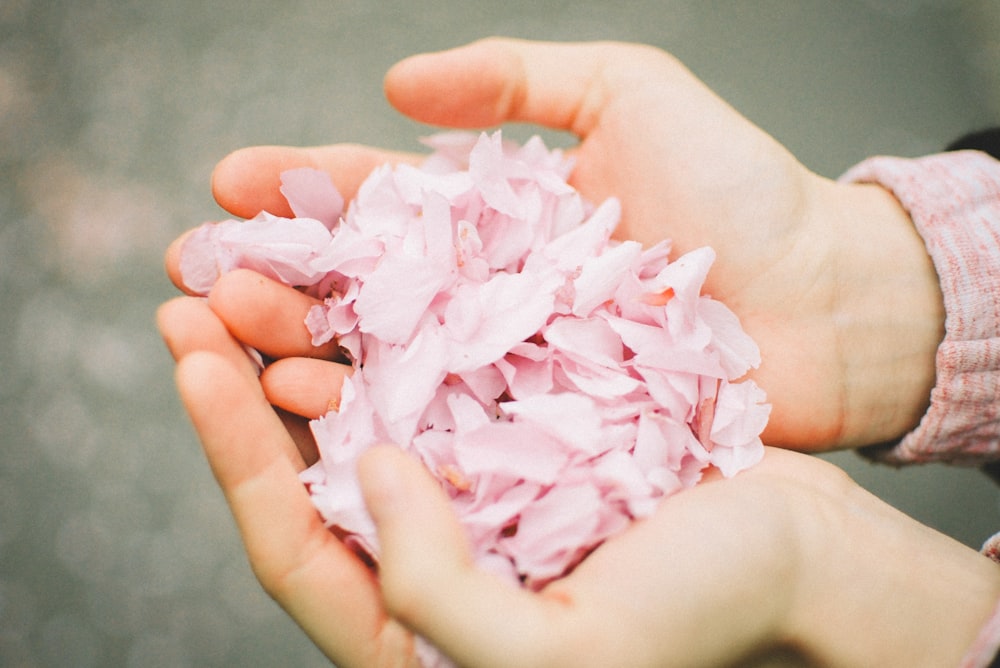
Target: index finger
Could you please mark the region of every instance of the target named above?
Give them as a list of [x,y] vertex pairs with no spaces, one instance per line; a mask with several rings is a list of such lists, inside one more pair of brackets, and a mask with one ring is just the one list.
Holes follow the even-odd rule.
[[338,541],[323,523],[297,473],[298,466],[286,454],[291,447],[288,434],[256,384],[224,358],[211,351],[195,351],[178,362],[176,379],[182,398],[203,445],[204,451],[238,525],[251,566],[263,587],[288,612],[325,654],[342,666],[374,666],[380,655],[397,657],[399,666],[410,650],[410,634],[387,616],[381,605],[379,587],[375,577],[348,547]]
[[421,159],[419,155],[404,152],[392,151],[355,144],[337,144],[317,147],[265,146],[246,147],[233,152],[219,162],[212,175],[212,193],[219,205],[234,216],[250,218],[263,211],[282,217],[292,217],[292,211],[279,189],[281,172],[304,167],[318,169],[327,173],[345,200],[352,199],[363,180],[377,167],[383,164],[416,163]]
[[[280,190],[282,172],[303,167],[318,169],[327,173],[342,196],[347,200],[352,199],[363,181],[375,168],[383,164],[418,163],[422,158],[417,154],[385,150],[356,144],[338,144],[318,147],[264,146],[247,147],[230,153],[217,164],[212,176],[212,191],[219,205],[234,216],[249,219],[264,211],[283,217],[293,216],[290,206]],[[180,273],[180,258],[184,242],[192,230],[188,230],[169,245],[164,261],[167,274],[174,285],[188,294],[193,294],[185,285]]]

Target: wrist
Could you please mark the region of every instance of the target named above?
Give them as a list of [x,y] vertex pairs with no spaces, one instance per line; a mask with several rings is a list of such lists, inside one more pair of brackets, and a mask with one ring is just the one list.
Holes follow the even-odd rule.
[[837,353],[841,366],[843,421],[839,441],[840,446],[853,447],[895,440],[915,427],[927,408],[934,383],[936,351],[944,336],[944,306],[937,274],[925,246],[906,211],[890,192],[877,185],[826,182],[824,215],[831,216],[830,227],[839,231],[835,239],[834,274],[839,282],[832,315]]
[[826,500],[826,527],[821,536],[813,535],[810,560],[813,566],[789,617],[792,638],[822,665],[937,666],[958,665],[994,612],[1000,596],[1000,568],[989,559],[895,510],[851,482],[849,488]]

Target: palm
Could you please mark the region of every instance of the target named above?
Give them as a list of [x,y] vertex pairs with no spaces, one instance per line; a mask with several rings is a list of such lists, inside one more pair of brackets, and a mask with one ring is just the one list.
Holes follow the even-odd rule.
[[[823,182],[796,162],[782,147],[719,102],[716,117],[691,119],[676,110],[690,108],[668,89],[623,95],[609,108],[579,146],[573,182],[586,196],[598,200],[615,195],[623,202],[623,221],[616,235],[649,244],[670,237],[677,255],[708,244],[719,256],[706,283],[706,290],[732,307],[761,348],[764,363],[753,377],[767,391],[774,408],[774,418],[765,436],[768,443],[822,446],[831,442],[839,430],[840,400],[837,373],[839,365],[828,319],[837,286],[826,257],[832,248],[820,230],[810,228],[803,215],[810,189],[821,188]],[[657,126],[641,133],[636,131],[650,117],[661,119]],[[708,96],[712,94],[700,87],[683,93]],[[713,162],[702,159],[705,154],[719,156]],[[775,172],[786,178],[773,180]]]
[[[833,281],[820,275],[829,267],[822,257],[825,239],[801,223],[805,199],[820,180],[798,164],[779,144],[738,115],[676,63],[657,51],[609,44],[601,77],[571,84],[604,90],[565,98],[525,93],[497,95],[508,102],[491,105],[462,96],[484,95],[483,86],[463,85],[463,77],[480,77],[497,60],[488,54],[483,64],[468,58],[454,64],[436,64],[431,72],[393,70],[386,79],[389,97],[404,113],[432,123],[456,126],[483,126],[507,120],[529,120],[570,130],[581,137],[571,182],[592,202],[618,196],[623,206],[623,220],[616,236],[651,244],[670,237],[678,254],[707,244],[719,255],[705,287],[739,314],[747,331],[758,341],[765,362],[753,377],[768,393],[775,415],[765,436],[771,444],[829,445],[839,428],[838,365],[823,314],[829,310]],[[257,148],[238,152],[219,165],[214,183],[217,199],[232,212],[249,217],[262,208],[281,213],[286,206],[276,188],[280,170],[303,163],[328,170],[348,197],[368,171],[379,162],[418,159],[356,146],[335,146],[316,149]],[[497,73],[498,86],[509,85],[506,73]],[[649,70],[639,86],[634,72]],[[819,286],[806,295],[804,286]]]
[[[579,632],[607,635],[606,651],[615,652],[617,628],[607,623],[607,615],[633,608],[629,637],[657,638],[663,634],[642,631],[640,622],[662,623],[672,609],[677,626],[698,616],[676,605],[676,596],[662,595],[660,589],[676,589],[677,582],[665,582],[645,560],[658,560],[666,549],[696,566],[670,569],[690,587],[706,591],[709,583],[695,584],[689,575],[715,579],[725,571],[738,580],[751,561],[732,562],[725,551],[714,550],[710,542],[740,524],[753,525],[762,536],[762,562],[770,561],[768,546],[781,546],[782,554],[794,554],[784,536],[769,535],[782,526],[780,521],[760,521],[761,505],[741,503],[740,496],[767,489],[754,481],[779,468],[788,453],[774,453],[761,466],[727,484],[701,486],[688,498],[703,497],[701,504],[664,504],[660,513],[597,550],[576,572],[537,598],[473,569],[462,532],[437,484],[398,448],[376,448],[375,454],[396,479],[373,478],[372,457],[363,460],[360,472],[370,508],[380,527],[383,565],[378,579],[322,523],[296,473],[304,466],[287,431],[272,411],[241,348],[203,301],[182,297],[163,306],[158,317],[162,333],[178,363],[177,379],[180,392],[242,533],[251,564],[265,588],[332,659],[343,665],[417,665],[412,627],[432,635],[451,652],[478,652],[474,665],[483,665],[483,656],[508,656],[517,648],[526,658],[544,649],[537,645],[542,634],[566,639],[559,652],[579,651]],[[774,618],[757,611],[747,629],[747,643],[757,640]],[[665,650],[656,644],[625,642],[650,656]],[[767,505],[794,507],[770,492],[758,496]],[[717,646],[710,633],[703,640],[707,651]],[[723,521],[703,522],[703,514],[715,514]],[[736,512],[740,508],[758,517],[753,522]],[[508,642],[507,651],[494,653],[490,647]],[[576,631],[569,636],[553,628],[554,624]],[[396,505],[384,495],[394,489]],[[739,588],[718,587],[724,595]],[[731,605],[724,608],[741,611],[747,606]],[[631,577],[643,571],[648,578]]]
[[[939,339],[933,326],[907,349],[883,322],[871,323],[871,308],[885,319],[883,302],[911,290],[914,272],[926,272],[926,256],[905,215],[895,227],[866,228],[870,211],[900,215],[871,188],[835,184],[806,170],[780,144],[735,112],[671,57],[657,50],[631,45],[555,45],[491,40],[451,52],[421,56],[401,62],[385,78],[390,101],[405,114],[428,123],[450,127],[484,127],[510,121],[531,122],[571,132],[580,137],[572,183],[593,202],[615,195],[623,204],[623,219],[617,235],[650,244],[670,237],[676,255],[708,244],[718,255],[705,289],[731,307],[761,348],[763,364],[752,376],[766,390],[774,412],[764,437],[771,444],[813,450],[887,440],[914,426],[933,381],[933,349]],[[348,145],[306,149],[263,147],[236,152],[218,165],[213,184],[218,202],[237,215],[251,216],[261,209],[289,213],[277,187],[282,170],[305,165],[327,170],[348,198],[372,168],[385,161],[419,161],[419,156]],[[279,342],[271,318],[265,335],[231,321],[249,312],[238,300],[215,299],[217,311],[242,340],[280,356],[317,354],[295,340]],[[897,271],[888,282],[883,267],[891,261]],[[903,381],[907,368],[921,369],[919,376]],[[168,262],[176,281],[176,246]],[[903,266],[902,257],[916,257],[916,265]],[[893,393],[885,393],[886,379],[893,379]],[[936,278],[930,269],[930,287],[936,291]]]
[[[160,311],[160,327],[178,363],[178,388],[241,531],[250,561],[263,586],[339,666],[418,665],[413,629],[428,636],[450,654],[473,665],[488,665],[499,657],[508,665],[538,665],[542,656],[559,657],[555,665],[581,665],[582,660],[644,666],[676,653],[676,638],[684,637],[685,651],[717,664],[746,648],[766,643],[781,621],[788,601],[772,595],[763,577],[754,593],[738,586],[748,571],[783,570],[797,554],[787,533],[786,510],[804,505],[786,502],[774,483],[786,479],[789,453],[773,452],[760,466],[726,484],[707,484],[665,502],[657,514],[601,547],[571,575],[537,596],[504,583],[473,567],[463,535],[440,488],[399,448],[377,448],[363,459],[359,470],[370,511],[379,525],[382,561],[378,578],[323,526],[298,478],[302,464],[285,429],[270,408],[241,348],[202,301],[182,298],[166,304]],[[753,554],[734,561],[713,542],[754,526]],[[707,615],[731,630],[729,640],[721,649],[712,627],[697,623]],[[608,656],[579,656],[588,635]],[[792,469],[798,482],[819,462],[800,455],[805,470]],[[766,611],[736,598],[747,595],[771,601]],[[674,554],[672,569],[658,567],[663,554]],[[703,595],[711,589],[726,600]]]

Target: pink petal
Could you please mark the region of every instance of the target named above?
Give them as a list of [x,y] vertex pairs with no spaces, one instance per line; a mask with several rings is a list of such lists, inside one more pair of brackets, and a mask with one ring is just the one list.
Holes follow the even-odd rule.
[[537,360],[532,358],[519,355],[512,352],[502,359],[496,361],[494,365],[501,373],[506,381],[508,394],[515,399],[549,392],[553,387],[553,359],[547,356]]
[[751,380],[736,384],[724,384],[720,387],[711,434],[711,439],[714,445],[712,452],[712,461],[727,477],[756,463],[763,455],[763,448],[759,436],[766,425],[770,411],[770,406],[764,403],[765,395]]
[[537,332],[552,312],[554,301],[554,286],[542,284],[534,275],[526,273],[515,274],[499,273],[477,289],[467,285],[457,286],[445,314],[444,329],[454,345],[449,370],[459,374],[497,361],[513,347]]
[[544,330],[544,338],[551,346],[577,357],[613,369],[619,369],[623,360],[623,345],[621,337],[613,330],[606,320],[598,318],[584,319],[563,317],[554,320]]
[[517,424],[528,422],[541,433],[549,434],[563,444],[564,451],[592,455],[602,452],[601,424],[593,399],[581,394],[561,393],[530,396],[523,399],[502,403],[501,408],[505,413],[514,417]]
[[185,241],[181,251],[180,270],[185,283],[193,292],[206,295],[221,274],[240,268],[251,269],[268,277],[295,286],[311,285],[324,279],[326,272],[316,268],[330,244],[330,233],[320,221],[309,219],[279,219],[270,216],[241,222],[233,220],[205,224],[196,229]]
[[579,275],[574,282],[575,296],[572,312],[579,317],[587,317],[598,307],[614,297],[618,287],[625,278],[626,274],[640,256],[641,246],[635,242],[625,242],[612,248],[600,255],[584,261]]
[[703,354],[711,333],[706,327],[703,337],[698,331],[694,331],[680,341],[673,340],[669,333],[663,329],[618,318],[608,318],[608,323],[613,330],[620,335],[625,346],[635,353],[632,359],[634,365],[669,371],[690,373],[722,378],[726,376],[716,356]]
[[458,437],[455,443],[456,458],[462,470],[469,476],[500,476],[511,481],[525,480],[545,484],[552,484],[568,461],[569,456],[564,445],[536,424],[525,422],[496,422]]
[[699,313],[712,332],[712,348],[717,352],[728,379],[735,379],[744,375],[751,367],[756,368],[761,361],[759,348],[752,338],[744,332],[737,317],[730,309],[720,302],[703,297],[699,306]]
[[487,204],[498,212],[516,218],[523,217],[523,205],[509,183],[510,164],[504,159],[501,136],[498,131],[491,136],[483,134],[471,151],[469,157],[469,172]]
[[382,261],[364,281],[354,305],[360,331],[373,336],[387,343],[402,344],[410,340],[418,324],[427,312],[428,307],[438,293],[453,277],[448,267],[429,263],[423,257],[401,254],[385,255]]
[[608,199],[582,224],[554,239],[545,247],[544,254],[564,270],[574,271],[580,268],[586,260],[598,254],[605,246],[620,218],[620,206],[616,199]]
[[588,361],[559,354],[556,358],[557,366],[557,378],[563,380],[562,385],[567,389],[604,400],[620,400],[642,388],[642,380],[631,376],[622,369],[611,369],[605,366],[588,362]]
[[529,586],[562,576],[567,569],[581,558],[584,552],[603,538],[598,532],[605,510],[599,494],[593,486],[583,484],[575,486],[565,486],[555,487],[521,512],[515,535],[503,541],[502,548],[512,555],[522,572],[530,574]]
[[368,395],[389,436],[389,442],[407,445],[414,437],[422,413],[435,394],[437,388],[447,376],[444,367],[447,357],[446,342],[432,330],[423,330],[417,333],[410,345],[402,346],[372,341],[366,348],[363,366],[358,371],[366,383]]
[[321,221],[328,229],[333,229],[343,210],[344,200],[326,173],[315,169],[301,168],[282,172],[280,190],[297,218],[310,218]]

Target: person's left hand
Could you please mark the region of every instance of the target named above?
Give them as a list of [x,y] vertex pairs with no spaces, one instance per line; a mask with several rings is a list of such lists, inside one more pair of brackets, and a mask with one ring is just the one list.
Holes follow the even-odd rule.
[[[649,46],[609,43],[565,44],[491,38],[448,51],[411,57],[395,65],[385,77],[385,95],[398,110],[415,120],[439,126],[463,128],[491,127],[510,122],[528,122],[575,134],[579,142],[569,151],[576,163],[568,182],[593,203],[615,195],[623,208],[615,236],[649,245],[670,237],[674,256],[708,245],[718,256],[704,283],[704,291],[730,307],[760,348],[762,364],[748,374],[767,394],[773,412],[763,435],[769,443],[802,450],[854,447],[896,440],[915,427],[926,410],[935,375],[935,352],[943,334],[943,308],[936,272],[907,214],[889,192],[875,185],[834,183],[809,171],[773,138],[732,109],[672,56]],[[213,192],[221,205],[236,216],[251,217],[263,209],[279,216],[292,214],[279,189],[281,172],[297,166],[325,170],[348,202],[371,169],[383,163],[418,162],[421,157],[351,144],[313,148],[257,147],[236,151],[221,162],[213,174]],[[277,358],[292,356],[322,357],[322,351],[312,349],[300,321],[283,322],[282,313],[298,310],[299,296],[276,297],[275,287],[241,275],[227,277],[210,295],[211,305],[237,338]],[[168,273],[181,289],[178,243],[167,254]],[[255,320],[275,328],[265,340],[254,341]]]
[[1000,571],[980,555],[900,514],[857,486],[835,466],[806,455],[768,448],[763,462],[729,480],[710,473],[700,485],[663,500],[655,513],[597,548],[568,576],[535,593],[510,586],[477,569],[444,493],[412,458],[396,447],[376,447],[363,457],[358,471],[370,513],[378,526],[381,554],[377,575],[324,526],[297,474],[306,465],[291,436],[272,408],[243,349],[202,300],[181,297],[161,307],[159,326],[178,365],[176,379],[184,402],[239,527],[252,567],[264,587],[332,661],[341,666],[417,666],[416,633],[463,666],[697,666],[733,664],[788,647],[823,665],[955,665],[1000,596]]

